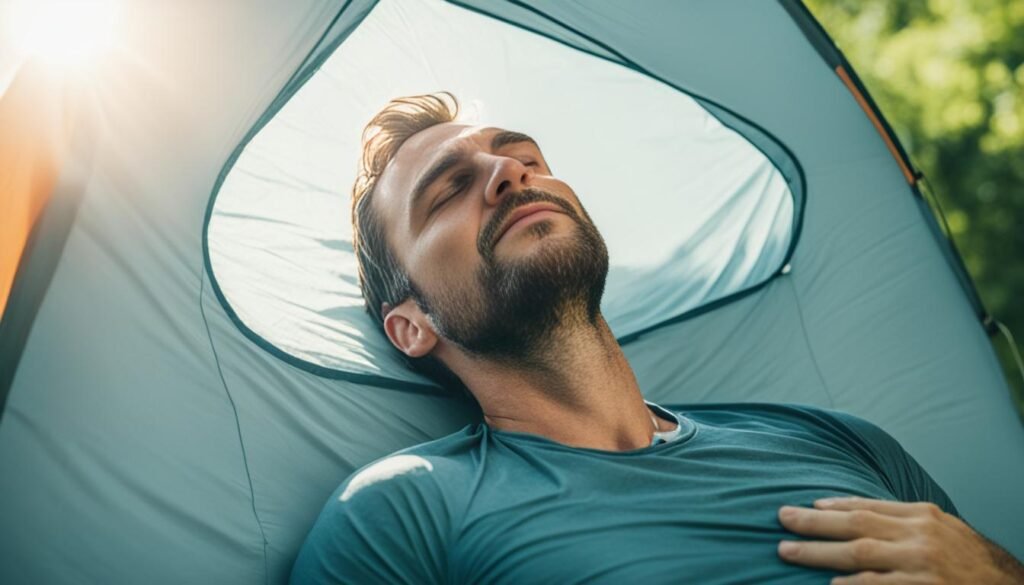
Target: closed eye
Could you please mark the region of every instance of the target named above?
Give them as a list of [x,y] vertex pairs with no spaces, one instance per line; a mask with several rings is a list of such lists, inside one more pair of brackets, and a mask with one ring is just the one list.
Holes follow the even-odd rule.
[[467,174],[455,176],[452,182],[453,188],[431,209],[431,213],[443,206],[466,188],[472,181],[472,176]]

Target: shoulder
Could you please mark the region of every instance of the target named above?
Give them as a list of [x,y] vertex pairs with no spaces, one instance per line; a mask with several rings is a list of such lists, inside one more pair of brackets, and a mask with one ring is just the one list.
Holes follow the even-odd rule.
[[343,503],[347,502],[362,492],[413,488],[432,481],[437,468],[444,468],[443,463],[436,457],[428,457],[412,454],[394,454],[374,462],[353,473],[341,486],[337,501]]
[[708,404],[675,405],[671,407],[698,423],[733,430],[758,431],[828,443],[847,450],[877,453],[899,448],[898,441],[877,425],[851,413],[808,405],[780,403],[710,403]]
[[[468,454],[472,452],[470,437],[459,432],[440,439],[401,450],[366,464],[348,476],[329,498],[303,544],[292,570],[292,583],[371,582],[442,582],[446,567],[447,539],[459,519],[453,515],[462,507],[457,501],[465,490]],[[372,559],[388,558],[391,563],[387,568]]]
[[668,408],[682,413],[699,423],[738,428],[762,428],[769,427],[785,430],[797,431],[811,429],[824,432],[846,432],[853,428],[871,433],[884,432],[873,424],[857,416],[839,411],[808,405],[784,403],[708,403],[671,405]]
[[464,484],[465,476],[471,472],[471,454],[478,443],[466,429],[432,441],[415,445],[395,452],[366,464],[353,472],[339,486],[329,503],[355,503],[371,494],[379,497],[398,492],[434,492],[439,496],[452,493],[449,487]]
[[[311,537],[347,531],[346,526],[386,514],[397,517],[410,514],[435,514],[441,504],[460,497],[459,486],[467,485],[467,477],[472,471],[473,454],[477,442],[467,427],[460,431],[436,440],[411,446],[372,461],[358,468],[346,477],[328,498],[311,533]],[[445,505],[446,510],[453,507]]]
[[730,430],[763,432],[802,440],[805,445],[830,448],[835,453],[856,461],[873,471],[897,499],[904,501],[933,501],[952,514],[957,514],[956,509],[949,497],[893,436],[876,424],[856,415],[836,410],[796,404],[748,403],[717,403],[671,406],[697,423]]

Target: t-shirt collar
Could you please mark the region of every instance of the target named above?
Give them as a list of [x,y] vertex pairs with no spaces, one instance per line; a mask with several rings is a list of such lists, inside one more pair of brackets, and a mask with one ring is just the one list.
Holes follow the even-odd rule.
[[673,429],[666,431],[659,431],[654,433],[651,445],[671,442],[683,435],[683,431],[686,426],[680,418],[672,412],[652,402],[645,400],[645,403],[648,407],[655,415],[665,419],[673,421],[676,425]]

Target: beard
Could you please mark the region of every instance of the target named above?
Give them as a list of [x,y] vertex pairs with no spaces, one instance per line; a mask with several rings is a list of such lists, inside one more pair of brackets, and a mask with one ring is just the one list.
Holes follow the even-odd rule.
[[[476,291],[449,289],[428,298],[419,287],[413,286],[415,300],[431,320],[440,335],[473,356],[511,365],[538,364],[556,341],[558,331],[575,326],[588,325],[596,327],[609,266],[606,244],[585,209],[582,218],[569,203],[545,191],[531,188],[507,195],[477,241],[482,263],[475,276]],[[514,208],[533,202],[549,202],[558,206],[576,224],[568,237],[547,237],[553,228],[552,219],[540,220],[522,228],[522,236],[543,240],[533,244],[537,249],[520,258],[501,260],[495,254],[495,235]]]

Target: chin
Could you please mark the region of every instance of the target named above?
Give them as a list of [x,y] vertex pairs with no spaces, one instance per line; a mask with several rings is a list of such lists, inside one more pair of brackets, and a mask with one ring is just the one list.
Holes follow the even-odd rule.
[[[529,283],[534,287],[543,282],[551,282],[567,278],[571,280],[579,279],[588,280],[592,272],[601,270],[599,258],[608,256],[603,246],[596,247],[594,242],[580,229],[560,229],[549,220],[543,220],[530,225],[516,235],[526,241],[514,242],[523,248],[507,265],[517,271],[521,284]],[[562,283],[562,286],[572,287],[571,283]]]

